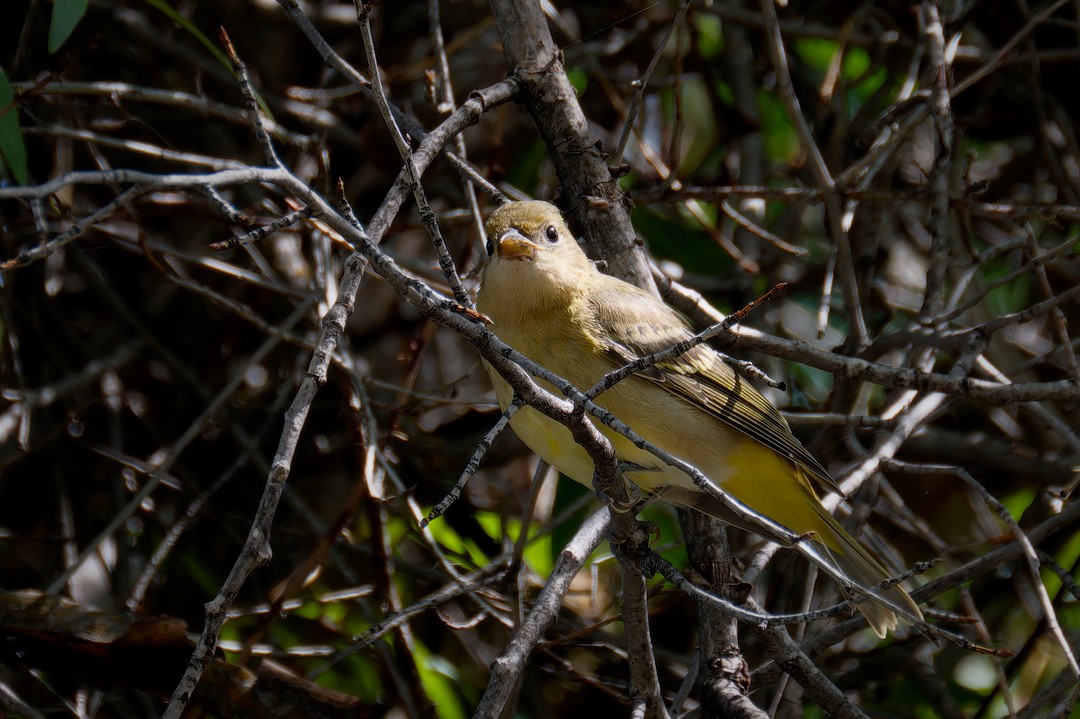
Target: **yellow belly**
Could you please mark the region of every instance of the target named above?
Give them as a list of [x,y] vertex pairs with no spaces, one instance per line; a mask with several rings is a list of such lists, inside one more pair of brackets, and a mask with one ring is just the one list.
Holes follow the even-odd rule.
[[[763,445],[729,428],[710,415],[646,379],[631,377],[599,397],[598,402],[645,439],[697,468],[721,489],[750,507],[798,533],[822,530],[813,491],[791,463]],[[515,432],[532,451],[572,479],[587,486],[592,486],[593,463],[582,447],[576,443],[568,429],[527,405],[516,413],[510,423]],[[594,425],[611,441],[620,460],[643,466],[648,470],[630,472],[625,476],[646,491],[652,492],[668,484],[700,492],[690,477],[636,446],[624,437],[593,420]],[[513,396],[511,388],[486,362],[501,408],[508,406]],[[558,396],[562,395],[541,380],[541,385]],[[649,422],[635,422],[627,418],[647,418]]]

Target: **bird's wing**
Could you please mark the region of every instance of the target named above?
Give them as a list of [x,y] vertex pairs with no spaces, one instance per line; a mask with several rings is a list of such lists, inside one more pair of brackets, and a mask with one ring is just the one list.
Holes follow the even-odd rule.
[[[693,402],[730,427],[756,440],[782,456],[798,464],[823,485],[842,494],[841,490],[825,469],[793,436],[786,422],[774,406],[707,345],[701,344],[674,358],[662,361],[638,374]],[[641,357],[664,350],[694,335],[679,315],[651,295],[621,283],[617,286],[603,289],[592,298],[592,309],[605,337],[605,352],[616,366],[625,365]]]

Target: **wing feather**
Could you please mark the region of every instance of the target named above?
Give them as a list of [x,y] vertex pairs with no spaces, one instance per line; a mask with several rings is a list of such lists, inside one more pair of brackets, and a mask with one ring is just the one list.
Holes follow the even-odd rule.
[[[730,366],[721,355],[706,345],[698,345],[679,356],[659,363],[638,375],[656,382],[672,393],[690,400],[730,427],[750,437],[800,466],[822,484],[840,493],[839,488],[825,469],[793,436],[787,423],[773,405]],[[620,282],[617,286],[597,292],[591,300],[594,313],[608,344],[604,349],[614,366],[621,366],[644,356],[661,351],[693,336],[689,327],[678,314],[646,292]]]

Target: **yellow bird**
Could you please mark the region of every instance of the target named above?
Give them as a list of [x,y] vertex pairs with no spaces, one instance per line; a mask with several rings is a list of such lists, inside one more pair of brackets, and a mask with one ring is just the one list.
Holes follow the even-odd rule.
[[[711,348],[700,344],[684,354],[628,377],[595,399],[646,440],[696,467],[722,490],[759,513],[800,535],[812,533],[823,565],[868,590],[888,578],[889,574],[823,507],[808,479],[836,487],[825,469],[799,443],[778,411]],[[503,342],[582,389],[587,390],[607,373],[638,358],[667,348],[694,334],[681,316],[647,291],[599,272],[576,242],[556,207],[543,201],[512,202],[493,211],[485,225],[489,258],[479,291],[477,309],[493,320],[492,330]],[[597,422],[599,429],[610,439],[620,460],[641,467],[625,475],[644,491],[759,533],[760,529],[739,521],[720,501],[698,488],[690,478]],[[511,427],[531,450],[573,480],[592,487],[593,463],[565,427],[527,406],[512,416]],[[896,614],[883,603],[865,601],[858,607],[879,637],[896,626]],[[901,587],[893,587],[882,596],[920,618],[918,607]],[[501,406],[505,409],[514,397],[511,387],[485,362]]]

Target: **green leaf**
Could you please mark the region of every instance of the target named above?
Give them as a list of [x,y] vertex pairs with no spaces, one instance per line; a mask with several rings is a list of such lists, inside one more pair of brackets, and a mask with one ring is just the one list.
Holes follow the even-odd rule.
[[[457,533],[449,523],[444,521],[435,521],[430,524],[429,528],[437,542],[448,552],[457,556],[461,559],[467,559],[477,566],[483,566],[489,559],[478,545],[472,540]],[[473,516],[485,531],[489,530],[491,520],[480,511]],[[495,520],[497,524],[497,515]]]
[[515,160],[507,175],[506,181],[508,185],[518,188],[531,195],[536,188],[541,174],[541,169],[547,157],[546,148],[541,139],[537,138],[531,145],[523,149]]
[[17,183],[21,185],[27,184],[28,176],[26,149],[19,126],[17,110],[14,101],[14,94],[13,89],[4,71],[0,67],[0,174],[5,173],[5,167],[9,168]]
[[[845,47],[843,53],[840,69],[841,87],[853,110],[857,110],[861,104],[873,95],[886,81],[888,74],[884,68],[873,69],[871,56],[865,49],[857,47]],[[815,71],[817,75],[815,81],[819,82],[829,70],[841,48],[837,42],[832,40],[803,38],[794,43],[795,53],[807,66]]]
[[182,15],[163,0],[145,0],[148,4],[157,9],[190,34],[227,68],[231,68],[231,63],[224,53],[190,20]]
[[810,38],[801,38],[794,43],[795,54],[799,57],[809,66],[822,73],[826,72],[839,48],[839,44],[834,40]]
[[[473,518],[495,543],[503,543],[504,535],[512,542],[518,542],[522,530],[528,531],[528,526],[523,527],[521,521],[512,518],[504,519],[499,513],[483,510],[476,510]],[[528,540],[524,548],[523,559],[530,568],[540,576],[545,576],[553,570],[553,557],[550,533],[534,533]]]
[[[596,509],[592,504],[582,506],[575,512],[571,513],[549,530],[550,549],[552,553],[549,557],[549,565],[554,567],[558,554],[574,535],[581,522]],[[560,475],[556,487],[555,499],[552,516],[561,516],[570,508],[578,504],[583,496],[593,494],[591,490],[580,484]]]
[[500,514],[489,510],[475,510],[473,517],[476,522],[493,541],[499,542],[503,539],[504,529],[502,518]]
[[698,32],[697,38],[699,51],[704,58],[711,58],[720,55],[724,47],[721,19],[717,16],[704,13],[696,13],[694,17],[694,24]]
[[[684,267],[692,267],[698,272],[722,275],[731,271],[733,266],[730,256],[708,237],[698,221],[685,212],[671,212],[654,210],[650,208],[637,208],[633,213],[633,222],[639,233],[647,239],[650,248],[655,255],[678,263]],[[714,207],[701,203],[706,208],[705,214],[715,222],[717,211]]]
[[319,675],[316,681],[319,685],[353,695],[369,703],[384,703],[388,701],[387,690],[381,679],[382,666],[379,662],[363,654],[354,654],[346,658],[332,670]]
[[[232,70],[232,63],[222,50],[203,33],[191,20],[184,16],[163,0],[144,0],[150,5],[161,12],[186,31],[201,44],[227,69]],[[274,117],[268,106],[260,94],[256,91],[256,100],[264,114],[270,119]]]
[[770,159],[794,162],[801,150],[801,144],[795,131],[791,124],[786,111],[781,101],[777,96],[763,91],[759,95],[762,133],[766,150],[766,154]]
[[[1031,302],[1033,281],[1032,276],[1028,274],[1016,278],[991,290],[987,296],[987,304],[994,315],[999,316],[1022,310]],[[1002,263],[987,266],[983,273],[986,282],[991,283],[998,280],[1011,272],[1011,267]]]
[[88,5],[88,0],[55,0],[52,13],[48,37],[48,51],[53,54],[61,47],[71,34],[83,16]]
[[523,559],[527,566],[540,576],[548,576],[554,568],[553,559],[556,555],[553,549],[550,532],[534,536],[527,544],[523,553]]
[[579,68],[575,68],[571,67],[566,69],[566,74],[578,97],[583,96],[588,85],[588,77],[585,71]]
[[463,684],[457,667],[442,656],[433,654],[421,641],[415,641],[414,652],[418,671],[425,693],[435,707],[436,715],[441,719],[465,719],[468,715],[456,690]]
[[1027,509],[1035,500],[1038,495],[1036,488],[1032,487],[1024,487],[1000,500],[1013,518],[1019,520]]

